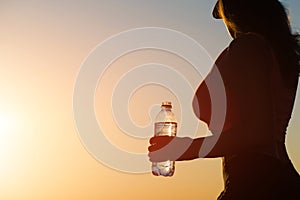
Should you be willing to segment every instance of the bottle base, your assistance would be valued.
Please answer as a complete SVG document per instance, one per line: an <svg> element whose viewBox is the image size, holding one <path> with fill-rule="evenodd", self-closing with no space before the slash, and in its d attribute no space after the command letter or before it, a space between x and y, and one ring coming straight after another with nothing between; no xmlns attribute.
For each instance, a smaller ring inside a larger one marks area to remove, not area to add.
<svg viewBox="0 0 300 200"><path fill-rule="evenodd" d="M155 176L161 176L170 177L174 175L175 167L175 162L173 161L164 161L166 162L162 162L152 163L152 174Z"/></svg>

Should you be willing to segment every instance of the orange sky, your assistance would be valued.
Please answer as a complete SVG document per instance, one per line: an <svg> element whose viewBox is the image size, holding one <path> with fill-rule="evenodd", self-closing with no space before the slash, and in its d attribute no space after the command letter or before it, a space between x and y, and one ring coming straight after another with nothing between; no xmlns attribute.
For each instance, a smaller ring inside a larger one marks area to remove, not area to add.
<svg viewBox="0 0 300 200"><path fill-rule="evenodd" d="M0 1L0 23L4 31L0 31L0 199L16 200L57 199L163 199L215 199L222 189L221 159L208 159L177 163L174 178L153 177L150 173L136 174L120 172L102 164L91 156L81 142L74 123L72 102L75 81L83 61L98 44L110 36L131 28L147 26L158 26L178 30L192 37L207 49L212 58L216 58L218 54L230 41L223 24L212 20L210 14L214 1L167 1L154 1L149 3L105 1L100 3L79 1L50 2L46 1L23 1ZM114 144L129 151L147 153L147 140L136 140L122 133L113 123L110 111L106 106L113 88L99 86L96 91L95 100L95 109L98 119L104 118L108 136ZM179 68L183 74L193 77L188 64L174 55L162 54L158 51L150 51L151 55L144 51L128 55L114 63L101 82L107 84L116 80L128 69L136 64L150 61L163 62ZM298 97L288 132L287 144L289 153L296 167L300 172L300 150L299 146L300 136L300 101ZM133 119L140 125L149 123L149 116L135 109L137 104L145 109L150 104L161 100L157 97L143 99L144 94L155 89L150 86L142 89L134 95L129 108ZM175 96L169 91L157 87L157 93L174 100L176 114L180 119L181 111ZM291 2L291 8L299 6L298 2ZM201 123L199 130L205 130L205 126Z"/></svg>

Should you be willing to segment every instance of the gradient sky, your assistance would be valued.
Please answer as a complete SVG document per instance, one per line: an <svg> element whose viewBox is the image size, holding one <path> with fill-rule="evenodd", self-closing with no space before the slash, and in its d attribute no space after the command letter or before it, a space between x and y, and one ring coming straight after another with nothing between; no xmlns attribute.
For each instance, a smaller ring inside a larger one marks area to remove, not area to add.
<svg viewBox="0 0 300 200"><path fill-rule="evenodd" d="M175 176L171 178L154 177L150 174L130 174L111 169L98 162L86 150L79 139L73 118L72 101L75 81L82 63L92 50L101 42L113 35L129 29L149 26L173 29L185 33L202 45L214 60L230 40L222 21L212 19L211 12L216 0L123 0L77 1L79 0L46 1L30 0L26 1L0 0L0 22L1 26L0 37L0 199L14 200L59 199L161 199L215 199L223 188L220 159L206 159L177 163ZM300 173L300 97L298 92L298 96L288 131L287 144L289 155ZM115 73L121 75L134 64L139 64L154 59L158 61L171 59L173 63L182 63L182 69L185 63L163 54L159 58L159 52L139 52L120 59L114 66L128 66ZM131 148L137 151L146 151L147 142L142 143L131 141L130 145L124 141L127 137L118 132L115 126L107 126L111 132L110 139L123 148ZM300 0L287 0L283 3L289 8L294 30L300 30ZM142 125L148 119L138 121L141 113L135 113L134 108L146 101L139 92L133 96L138 104L132 104L129 110L133 110L132 118ZM102 98L106 98L111 92L109 86L100 91L98 87L96 110L104 109L105 105L101 103ZM153 88L160 94L173 98L167 91L160 91L160 88ZM145 106L160 99L152 98ZM103 83L117 77L108 76ZM176 114L181 115L177 109ZM178 105L175 97L174 102Z"/></svg>

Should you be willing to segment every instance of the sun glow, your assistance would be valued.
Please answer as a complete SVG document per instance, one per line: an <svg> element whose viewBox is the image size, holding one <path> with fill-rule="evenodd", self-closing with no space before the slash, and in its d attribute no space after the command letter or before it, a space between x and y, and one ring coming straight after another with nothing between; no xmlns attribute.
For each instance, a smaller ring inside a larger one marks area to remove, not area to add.
<svg viewBox="0 0 300 200"><path fill-rule="evenodd" d="M2 112L4 113L0 113L0 136L2 140L2 137L5 137L9 136L12 132L16 131L16 130L18 126L18 120L16 116L15 116L11 113L6 113Z"/></svg>
<svg viewBox="0 0 300 200"><path fill-rule="evenodd" d="M20 115L11 111L0 111L0 159L1 163L0 170L0 174L2 178L8 175L11 170L13 170L13 163L14 157L17 151L18 151L19 141L18 136L19 138L19 131L20 133L22 123L21 122Z"/></svg>

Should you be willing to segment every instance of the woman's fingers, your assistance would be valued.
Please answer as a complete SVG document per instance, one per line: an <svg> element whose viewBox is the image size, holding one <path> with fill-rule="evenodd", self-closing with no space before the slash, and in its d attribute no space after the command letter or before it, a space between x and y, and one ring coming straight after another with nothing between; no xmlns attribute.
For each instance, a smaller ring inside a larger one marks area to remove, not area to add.
<svg viewBox="0 0 300 200"><path fill-rule="evenodd" d="M154 136L156 137L152 137L149 142L150 142L151 145L148 148L148 149L150 152L158 150L162 148L171 142L174 138L173 136Z"/></svg>
<svg viewBox="0 0 300 200"><path fill-rule="evenodd" d="M153 162L163 162L168 160L172 160L167 156L169 155L165 155L154 151L155 152L149 152L148 155L150 161Z"/></svg>
<svg viewBox="0 0 300 200"><path fill-rule="evenodd" d="M170 154L170 150L172 149L166 147L166 145L167 145L175 138L171 136L154 136L156 137L152 137L149 142L150 142L151 145L148 148L149 153L148 155L151 162L160 162L165 161L171 159L169 158ZM166 148L164 148L165 146Z"/></svg>
<svg viewBox="0 0 300 200"><path fill-rule="evenodd" d="M182 138L178 137L164 136L156 136L152 138L149 141L151 145L148 147L149 153L148 155L150 159L150 161L155 162L159 162L169 160L174 160L172 161L178 160L182 160L186 158L193 157L193 155L189 155L185 155L186 151L189 154L190 154L188 150L193 141L193 139L186 137Z"/></svg>
<svg viewBox="0 0 300 200"><path fill-rule="evenodd" d="M150 144L163 143L168 143L175 137L173 136L155 136L151 138L150 137L150 141L149 139Z"/></svg>
<svg viewBox="0 0 300 200"><path fill-rule="evenodd" d="M148 151L151 152L158 150L157 147L157 145L152 145L148 147Z"/></svg>

